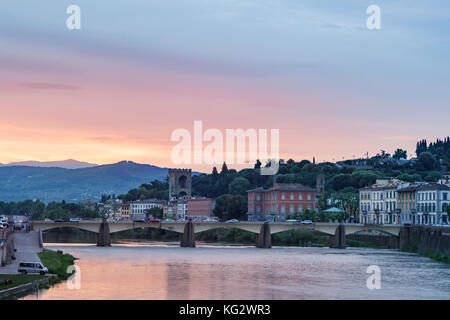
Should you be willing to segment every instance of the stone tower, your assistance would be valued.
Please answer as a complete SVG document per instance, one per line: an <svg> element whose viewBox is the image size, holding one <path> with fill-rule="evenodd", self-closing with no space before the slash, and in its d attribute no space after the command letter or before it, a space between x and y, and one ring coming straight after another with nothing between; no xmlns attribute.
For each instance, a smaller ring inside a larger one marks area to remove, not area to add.
<svg viewBox="0 0 450 320"><path fill-rule="evenodd" d="M320 174L316 176L316 194L317 198L318 198L322 197L324 193L325 183L325 176L322 174Z"/></svg>
<svg viewBox="0 0 450 320"><path fill-rule="evenodd" d="M169 179L169 198L171 199L175 198L190 197L192 192L191 182L192 180L192 169L168 169Z"/></svg>

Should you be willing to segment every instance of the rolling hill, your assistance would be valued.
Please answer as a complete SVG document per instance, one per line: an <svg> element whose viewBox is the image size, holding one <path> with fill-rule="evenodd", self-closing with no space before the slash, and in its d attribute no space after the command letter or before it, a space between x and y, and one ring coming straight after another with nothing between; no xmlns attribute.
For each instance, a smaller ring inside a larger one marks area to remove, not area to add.
<svg viewBox="0 0 450 320"><path fill-rule="evenodd" d="M66 159L68 160L56 161L41 162L39 161L30 161L14 162L7 164L0 164L0 166L23 166L44 167L57 167L69 169L76 169L97 166L97 164L90 163L86 162L83 162L71 159Z"/></svg>
<svg viewBox="0 0 450 320"><path fill-rule="evenodd" d="M166 178L168 170L160 167L127 161L123 161L114 164L102 165L84 168L74 169L55 167L11 166L0 166L0 201L19 201L27 199L39 199L46 202L55 201L78 202L88 199L100 200L102 194L113 194L118 195L124 193L133 188L137 188L143 183L147 183L155 179L162 180Z"/></svg>

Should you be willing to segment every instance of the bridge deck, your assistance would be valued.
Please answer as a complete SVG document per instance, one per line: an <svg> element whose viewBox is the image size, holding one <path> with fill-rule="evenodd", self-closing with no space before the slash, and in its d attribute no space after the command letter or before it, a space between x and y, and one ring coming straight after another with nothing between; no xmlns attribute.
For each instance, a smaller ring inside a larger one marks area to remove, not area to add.
<svg viewBox="0 0 450 320"><path fill-rule="evenodd" d="M186 222L177 222L179 221L169 222L165 221L152 223L148 222L119 221L117 222L108 222L110 231L112 233L138 228L144 228L148 227L155 228L159 228L176 232L183 233ZM269 224L271 234L277 233L289 230L312 230L330 235L334 235L339 223L326 223L300 224L288 222L273 222ZM65 227L72 227L98 233L102 221L85 220L78 222L65 222L43 221L32 221L32 230L37 231L43 231L56 228ZM225 228L227 229L236 228L259 234L262 226L263 222L243 222L236 223L216 222L193 222L194 230L195 233L218 228ZM346 235L361 231L371 230L375 230L398 236L400 231L401 225L397 224L371 225L359 224L344 224Z"/></svg>

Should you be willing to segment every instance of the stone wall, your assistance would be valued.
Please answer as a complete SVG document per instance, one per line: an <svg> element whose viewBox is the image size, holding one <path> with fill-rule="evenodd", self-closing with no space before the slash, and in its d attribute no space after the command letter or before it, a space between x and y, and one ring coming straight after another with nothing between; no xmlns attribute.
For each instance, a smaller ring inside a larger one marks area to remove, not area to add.
<svg viewBox="0 0 450 320"><path fill-rule="evenodd" d="M14 236L13 229L14 228L10 227L8 229L4 230L1 231L0 238L0 242L3 242L3 247L2 249L0 248L1 265L3 266L7 264L11 263L14 252L15 247L14 246Z"/></svg>
<svg viewBox="0 0 450 320"><path fill-rule="evenodd" d="M413 227L406 227L402 228L401 236L400 239L402 248L408 247L409 249L413 248L419 251L423 251L430 250L434 252L445 253L450 253L450 229L448 228L429 227L419 226L415 226Z"/></svg>

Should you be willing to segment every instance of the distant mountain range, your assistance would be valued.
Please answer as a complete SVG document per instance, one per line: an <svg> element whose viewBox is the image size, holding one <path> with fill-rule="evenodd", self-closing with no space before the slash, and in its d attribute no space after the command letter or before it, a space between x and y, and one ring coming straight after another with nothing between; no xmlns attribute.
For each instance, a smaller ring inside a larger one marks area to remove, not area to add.
<svg viewBox="0 0 450 320"><path fill-rule="evenodd" d="M165 180L169 169L155 166L125 161L107 165L98 165L85 163L74 160L50 162L38 162L39 166L32 166L33 162L27 162L20 164L10 164L0 166L0 201L19 201L27 199L39 199L45 202L55 201L78 202L88 199L99 200L102 194L113 194L117 195L125 193L131 189L139 187L142 183L148 183L153 180ZM75 166L85 166L80 168Z"/></svg>
<svg viewBox="0 0 450 320"><path fill-rule="evenodd" d="M87 163L89 162L83 162L71 159L67 160L43 162L36 161L32 161L14 162L7 164L0 164L0 168L2 166L22 166L45 167L57 167L69 169L75 169L86 168L90 167L97 166L97 164Z"/></svg>

